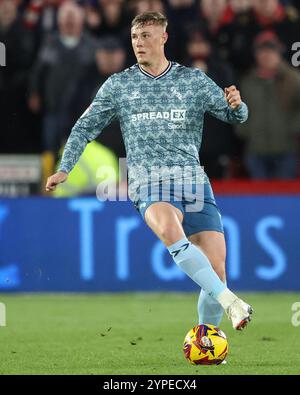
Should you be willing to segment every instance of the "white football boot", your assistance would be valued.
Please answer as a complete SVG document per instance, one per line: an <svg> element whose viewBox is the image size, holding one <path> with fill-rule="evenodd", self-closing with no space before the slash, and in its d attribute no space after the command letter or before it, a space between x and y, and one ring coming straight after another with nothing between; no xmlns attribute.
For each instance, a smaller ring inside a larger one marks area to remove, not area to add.
<svg viewBox="0 0 300 395"><path fill-rule="evenodd" d="M233 329L240 330L244 329L251 319L251 315L253 312L253 308L242 300L238 298L233 301L225 311L228 317L232 322Z"/></svg>

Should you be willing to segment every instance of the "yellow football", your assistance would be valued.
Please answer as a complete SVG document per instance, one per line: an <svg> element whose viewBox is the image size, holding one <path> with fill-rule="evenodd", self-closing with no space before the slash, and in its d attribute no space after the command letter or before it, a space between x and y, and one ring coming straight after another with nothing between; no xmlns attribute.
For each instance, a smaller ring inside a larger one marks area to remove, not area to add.
<svg viewBox="0 0 300 395"><path fill-rule="evenodd" d="M211 324L203 324L196 326L189 331L185 337L183 347L183 351L186 358L191 364L200 365L218 365L225 359L228 353L228 344L226 336L223 331Z"/></svg>

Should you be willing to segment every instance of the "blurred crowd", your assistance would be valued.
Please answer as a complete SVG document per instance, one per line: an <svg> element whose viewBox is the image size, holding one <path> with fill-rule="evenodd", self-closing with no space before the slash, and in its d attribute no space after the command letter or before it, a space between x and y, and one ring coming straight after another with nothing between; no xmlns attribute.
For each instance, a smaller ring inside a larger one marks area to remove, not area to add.
<svg viewBox="0 0 300 395"><path fill-rule="evenodd" d="M235 83L240 89L244 100L249 105L250 115L248 123L235 127L222 123L210 117L206 116L203 143L200 155L201 161L210 177L219 179L241 177L264 179L280 178L289 179L299 177L300 95L300 69L292 64L293 44L300 41L300 1L257 0L15 0L0 0L0 41L6 45L6 67L0 67L1 134L0 153L40 153L47 162L47 169L51 172L74 123L87 107L104 81L113 73L118 72L135 63L130 41L130 23L134 16L145 11L159 11L167 15L169 22L169 38L166 48L167 58L188 66L199 67L223 88ZM118 124L114 122L99 138L99 142L113 151L116 157L125 157L125 152Z"/></svg>

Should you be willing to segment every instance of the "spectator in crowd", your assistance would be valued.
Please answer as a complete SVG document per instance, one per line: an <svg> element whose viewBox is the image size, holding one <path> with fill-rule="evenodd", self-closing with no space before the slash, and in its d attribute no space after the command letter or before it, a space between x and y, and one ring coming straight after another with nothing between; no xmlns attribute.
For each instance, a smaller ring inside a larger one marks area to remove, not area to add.
<svg viewBox="0 0 300 395"><path fill-rule="evenodd" d="M221 60L227 60L228 56L227 51L227 43L225 46L224 39L226 42L226 35L224 38L223 30L228 26L230 26L234 18L234 12L227 0L202 0L195 3L195 8L190 7L190 12L187 16L184 25L182 35L184 43L187 43L189 35L189 31L203 29L210 33L210 40L214 48ZM181 19L181 12L179 15L179 19Z"/></svg>
<svg viewBox="0 0 300 395"><path fill-rule="evenodd" d="M195 22L196 17L198 8L197 6L197 2L193 0L168 0L166 3L166 14L168 18L169 22L168 29L168 45L166 51L167 58L171 58L175 60L180 63L182 63L184 59L185 52L185 48L188 32Z"/></svg>
<svg viewBox="0 0 300 395"><path fill-rule="evenodd" d="M249 109L249 119L244 125L237 127L237 133L245 139L246 147L246 165L251 177L259 179L269 179L274 178L291 179L297 177L297 160L298 138L300 131L300 77L298 72L282 59L282 45L274 33L267 31L259 34L255 41L255 69L246 75L241 84L241 90Z"/></svg>
<svg viewBox="0 0 300 395"><path fill-rule="evenodd" d="M57 11L59 7L65 0L29 0L25 8L23 18L24 24L27 29L36 29L37 27L42 31L54 31L58 25L56 23Z"/></svg>
<svg viewBox="0 0 300 395"><path fill-rule="evenodd" d="M166 9L170 19L168 29L171 25L176 26L175 29L179 28L181 29L188 25L189 27L190 22L197 19L198 5L198 1L194 0L168 0L164 3L166 4Z"/></svg>
<svg viewBox="0 0 300 395"><path fill-rule="evenodd" d="M126 54L122 41L112 37L107 37L104 39L100 40L96 53L96 60L98 75L97 91L100 87L111 74L122 71L125 67L126 58ZM113 121L101 134L98 139L102 144L114 151L119 158L126 156L125 149L118 121Z"/></svg>
<svg viewBox="0 0 300 395"><path fill-rule="evenodd" d="M104 180L106 185L112 183L109 188L114 193L115 189L114 187L118 177L118 157L125 157L125 150L118 121L113 121L101 134L96 141L90 142L66 182L54 192L54 196L59 197L94 194L98 184ZM122 41L112 36L107 36L98 40L95 55L95 62L87 73L84 73L74 84L74 90L71 94L73 99L69 103L70 108L66 111L79 114L86 110L91 103L100 87L111 74L122 71L124 69L126 58L126 53ZM73 118L69 127L69 131L77 119ZM96 192L101 194L101 187ZM60 152L64 151L62 145Z"/></svg>
<svg viewBox="0 0 300 395"><path fill-rule="evenodd" d="M53 164L55 155L76 120L89 104L97 89L110 74L135 63L130 40L130 21L136 14L150 9L167 14L169 20L167 57L184 64L202 68L222 86L234 82L247 73L247 77L256 75L251 69L257 60L257 50L253 55L253 42L258 33L267 29L273 31L283 43L285 50L276 55L291 63L292 55L292 43L300 41L299 1L292 0L65 0L0 0L0 41L5 44L8 67L0 67L0 103L2 111L2 130L1 152L51 152L50 156L44 155ZM201 156L211 177L228 177L232 173L227 164L230 157L239 163L236 153L241 151L241 140L234 138L228 125L211 125L212 121L208 115ZM124 156L124 147L116 144L120 139L110 131L101 135L107 145L116 150L117 156ZM281 62L280 71L275 79L259 79L260 83L281 86L279 75L285 75L287 63ZM70 18L60 16L62 8L78 10L69 14ZM213 133L219 128L229 128L226 132L218 133L218 140ZM95 48L93 38L100 41L95 62ZM291 94L284 90L285 101L291 104ZM27 95L29 71L34 63L29 86L29 99ZM18 138L14 141L9 137L12 130ZM191 33L201 31L200 37ZM300 72L294 67L294 75ZM232 68L236 77L233 81ZM42 120L42 129L38 126Z"/></svg>
<svg viewBox="0 0 300 395"><path fill-rule="evenodd" d="M164 13L165 12L165 8L163 3L162 0L132 0L129 4L129 8L132 13L134 16L143 13L143 12L152 11Z"/></svg>
<svg viewBox="0 0 300 395"><path fill-rule="evenodd" d="M300 33L300 20L298 11L293 7L289 6L285 7L281 4L279 0L252 0L254 9L255 22L259 30L272 29L277 35L283 43L288 51L286 53L288 59L292 58L290 50L292 45L295 41L299 41Z"/></svg>
<svg viewBox="0 0 300 395"><path fill-rule="evenodd" d="M234 18L230 23L223 26L220 30L217 39L217 45L223 60L228 61L234 68L237 74L242 74L250 68L254 61L251 49L253 44L253 40L257 32L257 28L253 20L254 20L252 8L252 0L230 0L230 6L234 14Z"/></svg>
<svg viewBox="0 0 300 395"><path fill-rule="evenodd" d="M37 113L42 110L43 114L42 142L47 164L47 172L53 172L51 168L54 164L55 156L69 131L70 119L76 118L81 114L74 114L69 104L72 99L72 94L74 85L89 69L94 61L95 41L88 35L83 33L84 15L81 8L74 3L70 2L66 2L59 8L58 17L58 22L59 32L48 37L45 43L42 47L35 65L33 69L30 90L29 106L32 111Z"/></svg>
<svg viewBox="0 0 300 395"><path fill-rule="evenodd" d="M182 9L186 9L192 6L195 2L195 0L167 0L169 6L175 9L175 8Z"/></svg>
<svg viewBox="0 0 300 395"><path fill-rule="evenodd" d="M92 6L87 6L87 25L89 29L92 33L98 37L105 35L113 35L116 37L122 37L125 28L128 26L129 22L126 11L124 7L124 0L99 0Z"/></svg>
<svg viewBox="0 0 300 395"><path fill-rule="evenodd" d="M191 20L195 19L195 14L197 11L197 2L194 0L167 0L166 5L169 14L171 18L170 22L170 26L171 24L175 24L178 26L183 25Z"/></svg>
<svg viewBox="0 0 300 395"><path fill-rule="evenodd" d="M230 7L231 7L235 15L240 14L242 14L251 10L251 0L229 0Z"/></svg>
<svg viewBox="0 0 300 395"><path fill-rule="evenodd" d="M202 20L201 22L206 24L207 27L211 34L215 36L217 35L222 27L232 22L234 17L234 13L232 9L226 0L201 0L200 5L200 15Z"/></svg>
<svg viewBox="0 0 300 395"><path fill-rule="evenodd" d="M112 36L108 36L98 40L95 56L95 62L87 73L82 74L80 78L74 83L74 90L72 94L72 99L69 103L69 113L80 114L84 112L93 100L98 90L110 75L121 71L125 68L126 54L122 41ZM125 157L125 150L118 121L113 121L101 134L97 141L114 151L117 157ZM69 126L70 131L78 117L73 117Z"/></svg>
<svg viewBox="0 0 300 395"><path fill-rule="evenodd" d="M122 40L124 45L127 50L127 59L126 66L128 66L134 62L133 54L131 50L130 31L130 21L132 18L130 15L130 3L124 2L124 0L94 0L93 2L85 7L86 11L86 24L89 31L97 38L102 38L107 36L114 37L119 40Z"/></svg>
<svg viewBox="0 0 300 395"><path fill-rule="evenodd" d="M27 3L22 5L23 12L22 14L23 24L26 30L31 32L34 39L35 53L35 57L37 54L40 46L47 35L57 31L57 16L58 10L61 4L66 1L72 1L70 0L28 0Z"/></svg>
<svg viewBox="0 0 300 395"><path fill-rule="evenodd" d="M218 30L214 43L222 59L231 63L235 69L237 73L242 74L250 69L254 62L253 54L251 50L254 39L259 32L269 29L274 31L285 45L286 50L285 57L288 61L292 57L291 48L293 42L297 41L300 35L300 26L299 13L293 5L284 6L277 0L230 0L228 7L231 8L233 17L228 23L224 23Z"/></svg>
<svg viewBox="0 0 300 395"><path fill-rule="evenodd" d="M33 56L33 43L31 35L24 30L21 22L18 16L17 2L9 0L0 0L0 42L4 44L5 48L6 66L0 68L0 97L1 119L1 143L0 148L2 152L18 152L21 148L26 152L31 145L26 142L31 140L32 129L30 127L30 120L26 108L25 94L27 87L27 74L32 62ZM10 138L13 134L20 143L17 147L15 143L15 139ZM36 143L34 148L39 149Z"/></svg>
<svg viewBox="0 0 300 395"><path fill-rule="evenodd" d="M119 169L118 166L118 159L113 151L96 141L93 141L88 144L80 158L76 164L67 180L54 191L53 196L58 197L66 197L82 195L94 195L97 190L97 198L104 198L109 196L114 197L116 196L117 185ZM98 184L103 183L102 186ZM62 147L62 152L64 147Z"/></svg>
<svg viewBox="0 0 300 395"><path fill-rule="evenodd" d="M299 0L292 0L292 2L291 2L294 7L298 8L299 12L300 10L300 4Z"/></svg>
<svg viewBox="0 0 300 395"><path fill-rule="evenodd" d="M232 125L222 122L207 114L205 118L204 131L200 155L202 164L210 178L227 178L231 176L230 171L230 158L235 154L234 150L236 137L234 133ZM221 62L217 55L213 50L208 32L202 31L192 31L189 36L187 47L187 56L185 64L200 68L203 71L219 85L224 88L233 84L234 80L233 70L227 63Z"/></svg>

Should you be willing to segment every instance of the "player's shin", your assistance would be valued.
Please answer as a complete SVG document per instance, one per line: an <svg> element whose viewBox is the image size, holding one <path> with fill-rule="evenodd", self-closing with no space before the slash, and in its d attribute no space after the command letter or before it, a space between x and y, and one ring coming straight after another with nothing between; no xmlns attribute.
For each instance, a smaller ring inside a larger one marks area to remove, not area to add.
<svg viewBox="0 0 300 395"><path fill-rule="evenodd" d="M183 238L172 245L168 247L168 249L176 264L210 296L217 300L224 309L228 317L232 322L233 327L238 330L243 329L251 319L252 307L240 299L232 292L228 288L220 279L213 268L205 254L198 248L193 245L187 238Z"/></svg>
<svg viewBox="0 0 300 395"><path fill-rule="evenodd" d="M217 275L205 254L198 248L191 243L186 237L168 247L168 249L175 262L185 273L211 296L216 299L217 299L219 295L224 293L227 288Z"/></svg>

